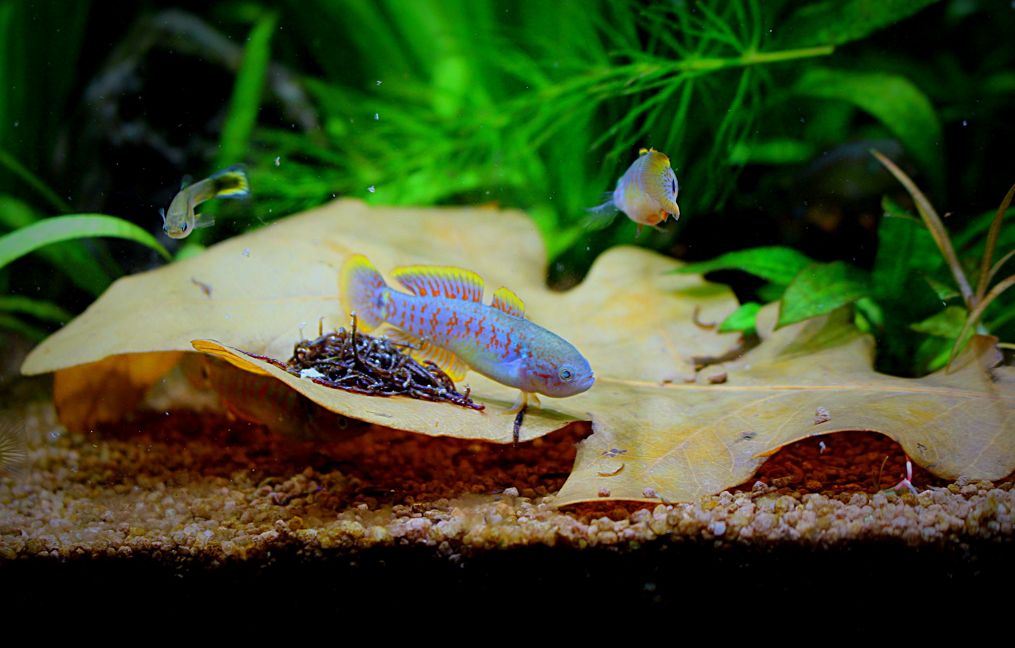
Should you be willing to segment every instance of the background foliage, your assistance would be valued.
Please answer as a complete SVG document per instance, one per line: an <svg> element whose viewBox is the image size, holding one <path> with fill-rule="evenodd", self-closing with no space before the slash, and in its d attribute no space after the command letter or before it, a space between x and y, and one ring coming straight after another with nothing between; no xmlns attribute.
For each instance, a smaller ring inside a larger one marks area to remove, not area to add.
<svg viewBox="0 0 1015 648"><path fill-rule="evenodd" d="M1009 4L970 0L765 2L445 0L316 0L143 3L128 9L108 3L0 0L0 203L0 232L16 230L48 216L99 212L123 218L156 235L176 255L343 195L381 204L494 204L526 210L544 234L556 286L575 283L603 248L632 241L693 262L760 245L794 249L796 268L788 278L743 273L731 262L710 277L732 283L745 304L776 300L812 262L839 281L879 340L879 365L900 373L921 373L940 365L955 316L946 267L924 236L909 197L866 151L873 145L901 163L943 213L972 275L992 214L1014 177L1010 154L1015 104L1015 48L1009 46L1015 15ZM0 269L0 287L22 301L0 303L0 325L37 337L85 306L118 275L162 263L156 249L137 245L140 233L126 241L89 238L47 246ZM644 145L669 153L681 184L681 221L636 239L632 225L621 217L606 226L589 220L585 209L599 202ZM207 206L220 223L180 243L162 238L157 210L169 203L184 175L200 177L239 161L249 165L254 201ZM1009 340L1015 332L1010 294L988 308L983 325ZM750 331L757 306L748 305L728 328ZM1000 233L999 256L1015 245L1010 224Z"/></svg>

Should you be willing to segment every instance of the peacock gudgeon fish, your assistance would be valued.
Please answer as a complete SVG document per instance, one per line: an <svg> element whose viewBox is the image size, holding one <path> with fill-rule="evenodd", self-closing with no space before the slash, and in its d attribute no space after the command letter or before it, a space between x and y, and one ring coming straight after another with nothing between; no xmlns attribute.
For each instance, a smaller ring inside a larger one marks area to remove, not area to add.
<svg viewBox="0 0 1015 648"><path fill-rule="evenodd" d="M606 202L590 210L595 213L612 214L619 210L623 212L638 225L639 232L644 225L655 226L663 222L672 214L673 220L679 219L680 211L676 201L680 187L667 155L653 149L641 149L637 158L618 181L615 190L607 196Z"/></svg>
<svg viewBox="0 0 1015 648"><path fill-rule="evenodd" d="M389 287L380 273L364 255L354 255L345 262L340 277L340 293L343 304L356 314L362 328L369 331L386 323L397 328L384 332L391 340L413 347L412 355L420 361L433 361L455 381L461 380L470 368L496 381L521 390L515 409L525 408L530 397L537 393L552 397L567 397L586 391L594 384L594 375L589 363L574 346L559 336L524 318L524 303L510 290L502 287L494 292L491 304L483 304L484 282L476 273L456 267L419 265L397 268L390 274L410 292L400 292Z"/></svg>

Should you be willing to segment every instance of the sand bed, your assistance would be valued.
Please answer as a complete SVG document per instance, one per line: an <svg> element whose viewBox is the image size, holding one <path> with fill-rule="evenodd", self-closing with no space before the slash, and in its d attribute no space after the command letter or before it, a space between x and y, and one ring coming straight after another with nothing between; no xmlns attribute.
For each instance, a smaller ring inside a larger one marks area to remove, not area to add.
<svg viewBox="0 0 1015 648"><path fill-rule="evenodd" d="M988 561L1000 559L1007 570L1015 519L1015 490L1010 482L944 483L917 469L913 479L919 493L887 491L904 473L904 454L895 443L880 435L863 433L833 435L792 445L772 457L751 484L692 503L604 503L557 510L551 496L563 484L574 460L576 443L590 431L578 424L542 439L515 447L429 437L377 428L330 442L295 441L220 415L179 410L139 413L134 420L86 434L70 434L57 424L51 405L40 403L27 408L28 461L19 473L0 477L0 568L27 579L31 570L46 569L57 575L75 564L102 564L109 575L128 565L144 565L158 573L242 570L243 566L285 564L292 574L313 565L392 565L407 560L419 573L477 565L501 565L505 579L531 568L556 561L554 569L588 569L604 560L631 578L638 595L656 599L665 575L650 575L670 560L685 578L696 572L685 561L726 561L726 569L780 555L768 568L807 556L844 554L875 563L915 557L929 565L971 565L970 578ZM652 568L616 565L639 564L640 556L652 556ZM853 563L835 561L846 575Z"/></svg>

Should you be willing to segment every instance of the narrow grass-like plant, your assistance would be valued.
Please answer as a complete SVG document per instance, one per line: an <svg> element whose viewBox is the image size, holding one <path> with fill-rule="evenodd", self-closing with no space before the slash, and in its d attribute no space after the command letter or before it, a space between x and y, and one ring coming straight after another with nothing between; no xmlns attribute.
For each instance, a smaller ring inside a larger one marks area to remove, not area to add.
<svg viewBox="0 0 1015 648"><path fill-rule="evenodd" d="M878 151L872 151L873 155L898 179L913 199L920 214L951 271L965 304L968 315L952 346L947 363L949 368L967 340L967 333L978 324L987 307L1015 283L1015 273L995 284L988 292L988 286L1005 262L1015 255L1015 250L1009 251L1002 259L992 266L993 258L1003 219L1015 195L1015 184L1011 187L1000 205L990 226L981 262L977 287L974 291L956 254L950 238L940 217L930 202L910 178L890 160Z"/></svg>
<svg viewBox="0 0 1015 648"><path fill-rule="evenodd" d="M158 252L167 261L172 258L161 244L145 230L123 219L99 214L82 214L47 218L0 237L0 269L16 259L47 245L75 239L97 237L111 237L131 240L147 246Z"/></svg>

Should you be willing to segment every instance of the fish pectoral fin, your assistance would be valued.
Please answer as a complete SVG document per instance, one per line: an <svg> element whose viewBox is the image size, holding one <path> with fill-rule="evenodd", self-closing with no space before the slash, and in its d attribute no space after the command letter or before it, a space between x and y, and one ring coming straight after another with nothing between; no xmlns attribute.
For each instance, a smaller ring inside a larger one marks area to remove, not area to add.
<svg viewBox="0 0 1015 648"><path fill-rule="evenodd" d="M541 404L537 394L530 392L520 391L514 403L506 412L510 414L516 414L523 409L531 405L539 407Z"/></svg>
<svg viewBox="0 0 1015 648"><path fill-rule="evenodd" d="M195 214L194 229L206 228L215 225L215 218L201 214Z"/></svg>
<svg viewBox="0 0 1015 648"><path fill-rule="evenodd" d="M512 291L505 287L500 287L494 293L491 307L495 308L515 317L524 318L524 302Z"/></svg>
<svg viewBox="0 0 1015 648"><path fill-rule="evenodd" d="M397 268L390 274L415 295L441 297L476 302L481 302L486 284L475 272L452 266L434 266L416 265Z"/></svg>
<svg viewBox="0 0 1015 648"><path fill-rule="evenodd" d="M417 361L422 364L426 362L433 362L455 382L462 380L468 371L468 365L454 353L444 348L431 343L403 330L395 328L388 328L383 331L383 335L393 342L406 347L405 351Z"/></svg>

